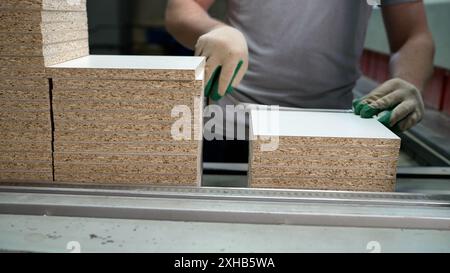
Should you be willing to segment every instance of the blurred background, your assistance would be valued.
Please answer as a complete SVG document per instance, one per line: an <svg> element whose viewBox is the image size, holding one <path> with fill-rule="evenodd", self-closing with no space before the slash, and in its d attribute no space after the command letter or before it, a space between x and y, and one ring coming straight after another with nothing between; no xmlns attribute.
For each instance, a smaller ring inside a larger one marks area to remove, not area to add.
<svg viewBox="0 0 450 273"><path fill-rule="evenodd" d="M408 132L401 135L403 144L400 162L399 177L407 178L409 177L440 178L444 175L449 176L448 169L431 167L450 167L450 37L449 33L450 25L450 0L425 0L429 23L435 40L437 51L435 59L435 70L431 83L424 92L424 98L427 108L424 120L417 126ZM178 44L166 31L164 25L164 14L167 0L90 0L88 4L90 43L91 54L144 55L192 55L191 51ZM388 73L389 49L380 10L375 8L371 18L368 30L364 54L361 59L361 70L364 75L359 82L355 90L355 96L361 96L369 92L379 83L388 79ZM214 147L217 153L207 153L210 143L205 146L205 162L223 162L246 163L246 155L242 156L242 150L246 150L245 143L234 142L231 148L216 143ZM217 0L210 12L215 18L224 18L227 0ZM210 155L222 155L217 157Z"/></svg>

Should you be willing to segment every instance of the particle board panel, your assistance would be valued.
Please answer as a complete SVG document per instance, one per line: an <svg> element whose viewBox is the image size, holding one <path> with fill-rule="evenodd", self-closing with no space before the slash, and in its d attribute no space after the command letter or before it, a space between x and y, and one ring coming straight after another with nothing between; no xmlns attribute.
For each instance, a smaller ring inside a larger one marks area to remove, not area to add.
<svg viewBox="0 0 450 273"><path fill-rule="evenodd" d="M62 54L76 50L87 49L89 48L89 44L87 39L82 39L84 40L79 40L63 42L51 44L45 44L41 46L32 45L17 45L13 46L9 45L0 45L0 55L7 56L25 56L23 57L51 56L55 55Z"/></svg>
<svg viewBox="0 0 450 273"><path fill-rule="evenodd" d="M79 49L71 49L68 51L45 57L41 56L36 57L29 56L25 57L15 56L0 56L0 64L3 70L11 70L20 71L37 73L37 72L46 71L45 65L52 64L65 61L72 59L81 57L85 56L89 54L89 48L84 47ZM9 78L11 79L24 77L22 73L19 77L9 76L1 76L4 78ZM47 72L45 75L46 78L50 78ZM40 73L38 76L42 78Z"/></svg>
<svg viewBox="0 0 450 273"><path fill-rule="evenodd" d="M87 79L127 79L131 80L135 79L146 80L161 80L168 84L175 84L170 81L194 81L200 79L203 73L204 61L204 57L179 57L157 56L122 56L100 55L92 55L56 65L50 67L53 78L77 78L81 77ZM157 88L165 88L162 86L156 86L152 84L151 86Z"/></svg>
<svg viewBox="0 0 450 273"><path fill-rule="evenodd" d="M0 3L0 8L5 9L19 9L34 10L67 11L86 11L86 0L69 0L65 1L61 0L2 0Z"/></svg>
<svg viewBox="0 0 450 273"><path fill-rule="evenodd" d="M88 29L87 18L86 20L78 21L62 22L52 23L31 23L23 20L11 22L7 24L0 24L0 32L7 33L25 33L23 34L32 33L47 33L65 31L76 31L81 30Z"/></svg>
<svg viewBox="0 0 450 273"><path fill-rule="evenodd" d="M51 119L49 112L33 111L9 112L1 111L0 114L0 123L14 122L19 123L24 122L22 121L31 122L41 123L45 122L49 124Z"/></svg>
<svg viewBox="0 0 450 273"><path fill-rule="evenodd" d="M0 9L0 24L6 24L18 21L22 21L26 22L30 24L43 23L51 23L79 21L83 21L87 20L87 11L51 11L39 10L11 9Z"/></svg>
<svg viewBox="0 0 450 273"><path fill-rule="evenodd" d="M0 140L4 141L27 142L50 142L52 137L51 132L52 131L38 131L40 132L32 131L25 131L21 132L13 131L6 131L0 130Z"/></svg>
<svg viewBox="0 0 450 273"><path fill-rule="evenodd" d="M94 100L119 100L123 101L138 100L154 100L163 101L165 100L170 102L175 105L186 101L190 102L199 97L199 90L188 90L184 89L176 90L144 89L138 90L123 90L119 89L101 90L87 90L67 89L63 90L55 88L53 92L55 100L83 100L87 99Z"/></svg>
<svg viewBox="0 0 450 273"><path fill-rule="evenodd" d="M178 90L182 90L185 92L196 92L200 93L202 91L203 81L161 81L139 80L107 80L75 79L61 79L52 77L54 80L54 88L57 90L71 89L92 90L104 89L109 90L116 89L125 91L130 90L144 90L155 89L163 91Z"/></svg>
<svg viewBox="0 0 450 273"><path fill-rule="evenodd" d="M18 172L22 171L35 172L45 172L50 173L53 171L53 167L51 162L25 162L16 161L12 162L0 162L0 172L4 171L5 172Z"/></svg>
<svg viewBox="0 0 450 273"><path fill-rule="evenodd" d="M18 78L4 77L0 77L0 90L49 90L49 83L48 79L40 78Z"/></svg>
<svg viewBox="0 0 450 273"><path fill-rule="evenodd" d="M154 175L175 174L184 174L189 175L197 174L196 161L195 164L188 165L184 164L172 164L154 165L150 164L140 165L135 163L127 164L123 163L119 164L110 164L106 165L94 164L77 164L63 163L55 162L55 170L58 170L59 173L69 173L74 172L78 174L87 173L95 176L98 174L124 174L137 175L150 174Z"/></svg>
<svg viewBox="0 0 450 273"><path fill-rule="evenodd" d="M187 106L194 118L191 118L192 133L200 131L202 126L200 113L202 108L204 58L121 56L90 56L52 66L47 71L53 79L53 105L55 116L55 151L54 156L56 180L68 182L105 183L148 184L199 185L201 178L201 141L176 141L172 136L171 130L174 123L179 117L171 117L171 112L174 107L180 105Z"/></svg>
<svg viewBox="0 0 450 273"><path fill-rule="evenodd" d="M5 68L21 70L21 71L28 70L43 70L44 64L44 59L41 55L41 57L37 57L5 56L0 56L0 63L1 67Z"/></svg>
<svg viewBox="0 0 450 273"><path fill-rule="evenodd" d="M35 132L42 131L51 130L51 127L50 120L42 120L38 121L28 120L17 120L15 121L8 121L4 122L4 121L0 122L0 130L5 131L16 131L20 132L27 131L37 131Z"/></svg>
<svg viewBox="0 0 450 273"><path fill-rule="evenodd" d="M354 191L377 192L391 192L395 191L395 179L384 179L344 178L323 178L319 177L315 178L307 177L308 178L298 177L267 177L263 178L252 178L252 187L263 188L275 188L298 189L298 188L310 190L325 190L336 189L344 191Z"/></svg>
<svg viewBox="0 0 450 273"><path fill-rule="evenodd" d="M88 22L87 18L83 18L82 20L76 21L65 22L49 23L42 23L41 26L41 32L45 35L49 35L47 34L54 33L64 31L72 31L87 30L88 28Z"/></svg>
<svg viewBox="0 0 450 273"><path fill-rule="evenodd" d="M302 166L307 166L313 168L320 168L326 166L330 168L343 168L347 167L351 168L360 167L358 168L381 169L395 169L397 165L396 159L395 157L391 158L374 160L375 159L367 157L365 158L326 158L322 157L312 158L307 156L303 157L294 156L288 157L277 158L262 156L257 156L253 155L252 162L252 166L255 168L263 167L264 168L279 167Z"/></svg>
<svg viewBox="0 0 450 273"><path fill-rule="evenodd" d="M53 176L52 172L26 172L20 171L22 172L0 172L0 183L4 182L8 183L15 182L52 182L53 178Z"/></svg>
<svg viewBox="0 0 450 273"><path fill-rule="evenodd" d="M82 132L72 131L63 131L57 130L54 132L55 136L55 141L64 142L71 142L75 141L84 142L115 142L156 142L160 141L163 142L167 142L174 141L170 131L166 132L153 133L145 132L104 132L86 131ZM186 139L189 140L193 139L194 135L193 133L190 139Z"/></svg>
<svg viewBox="0 0 450 273"><path fill-rule="evenodd" d="M64 52L52 55L45 56L44 60L44 64L46 67L59 63L78 58L89 55L89 48L87 47L82 47L84 48L79 48ZM51 78L51 74L47 73L47 77Z"/></svg>
<svg viewBox="0 0 450 273"><path fill-rule="evenodd" d="M27 161L34 161L51 162L52 158L52 156L50 152L28 152L26 153L22 152L4 152L0 153L0 161L10 161L14 162Z"/></svg>
<svg viewBox="0 0 450 273"><path fill-rule="evenodd" d="M6 99L7 100L21 99L24 100L38 100L40 101L49 100L49 90L47 89L22 90L5 89L0 89L0 100Z"/></svg>
<svg viewBox="0 0 450 273"><path fill-rule="evenodd" d="M0 77L11 78L42 78L40 79L46 78L46 75L44 67L37 68L25 67L24 66L20 67L10 67L6 66L4 67L0 67Z"/></svg>
<svg viewBox="0 0 450 273"><path fill-rule="evenodd" d="M4 111L36 111L40 110L45 111L49 111L50 109L50 104L49 100L0 100L0 106L3 110Z"/></svg>
<svg viewBox="0 0 450 273"><path fill-rule="evenodd" d="M79 40L85 40L89 38L88 31L87 29L79 29L81 30L63 31L50 32L38 33L0 33L0 45L33 45L36 47L41 47L46 44L51 44Z"/></svg>
<svg viewBox="0 0 450 273"><path fill-rule="evenodd" d="M261 110L255 110L251 112L249 183L251 187L298 188L307 189L340 190L377 191L393 191L396 174L396 169L400 145L400 139L375 119L363 119L351 113L337 113L310 111L288 111L272 112ZM262 144L267 144L270 137L272 142L278 140L273 151L262 151Z"/></svg>
<svg viewBox="0 0 450 273"><path fill-rule="evenodd" d="M399 151L399 147L382 149L378 148L367 147L361 148L354 147L350 148L330 147L326 146L322 148L320 147L309 147L303 146L299 147L285 146L280 146L274 151L265 151L261 152L259 145L255 145L255 150L253 150L253 155L262 157L277 158L282 158L287 155L294 155L300 157L320 158L324 157L329 158L329 157L340 158L360 158L358 157L367 158L397 158Z"/></svg>
<svg viewBox="0 0 450 273"><path fill-rule="evenodd" d="M124 111L109 110L109 111L82 110L80 111L63 111L65 112L55 111L54 116L55 122L82 122L80 121L89 122L109 122L114 121L119 123L132 122L140 123L145 122L161 121L165 122L170 121L172 122L178 119L177 117L172 117L170 112L166 111L145 111L134 110Z"/></svg>
<svg viewBox="0 0 450 273"><path fill-rule="evenodd" d="M122 123L110 123L98 122L94 123L76 122L55 122L55 130L72 131L91 131L114 132L151 132L156 133L164 131L171 131L173 126L173 122L169 122L137 123L132 122ZM33 124L29 124L30 126L34 126Z"/></svg>
<svg viewBox="0 0 450 273"><path fill-rule="evenodd" d="M344 168L329 168L324 165L318 168L314 168L307 166L272 167L258 166L252 166L252 177L254 178L262 176L279 177L311 177L340 178L356 178L363 177L369 179L394 179L396 174L396 168L386 169L366 169L350 167Z"/></svg>
<svg viewBox="0 0 450 273"><path fill-rule="evenodd" d="M354 147L363 147L386 148L397 148L400 144L400 139L366 138L354 138L332 137L291 137L279 136L279 146L289 145L290 146L306 146L310 147L315 146L321 146ZM263 144L267 144L269 140L260 139L256 139L252 141L257 145Z"/></svg>
<svg viewBox="0 0 450 273"><path fill-rule="evenodd" d="M87 153L148 153L163 153L168 155L173 154L186 154L197 155L198 147L198 141L177 141L179 142L167 143L113 143L109 142L103 143L94 143L72 142L57 142L54 144L55 148L55 152L74 153L80 152Z"/></svg>
<svg viewBox="0 0 450 273"><path fill-rule="evenodd" d="M178 102L181 104L164 103L158 100L156 103L153 101L128 101L112 100L108 101L94 100L53 100L54 111L60 113L78 111L85 111L89 110L102 111L118 110L119 109L122 111L134 111L138 110L142 111L151 110L163 112L164 110L169 116L173 108L177 105L185 105L189 107L189 109L194 109L194 101L187 104L182 103L184 102ZM194 110L191 110L192 115Z"/></svg>
<svg viewBox="0 0 450 273"><path fill-rule="evenodd" d="M1 140L0 143L0 153L15 152L38 153L51 153L52 151L52 145L50 139L49 141L41 142L20 141L6 140Z"/></svg>
<svg viewBox="0 0 450 273"><path fill-rule="evenodd" d="M164 153L131 154L123 153L124 154L116 153L85 153L81 152L75 153L69 153L55 152L54 155L55 162L58 164L64 163L93 164L122 164L126 163L130 165L137 164L154 164L167 165L174 164L182 166L186 163L186 166L191 166L197 162L197 155L185 154L174 154L172 155Z"/></svg>
<svg viewBox="0 0 450 273"><path fill-rule="evenodd" d="M399 137L397 136L375 119L363 119L358 116L351 113L318 112L314 111L280 111L277 113L270 113L270 111L256 110L251 111L252 128L251 133L255 136L301 137L334 138L367 139L380 139L398 141ZM268 120L272 122L265 122Z"/></svg>
<svg viewBox="0 0 450 273"><path fill-rule="evenodd" d="M58 171L55 171L55 181L58 183L74 184L95 185L153 185L176 186L198 186L198 182L197 175L193 174L181 174L173 175L169 174L165 175L157 175L153 174L143 175L117 174L110 174L93 176L89 174L77 173L62 173Z"/></svg>

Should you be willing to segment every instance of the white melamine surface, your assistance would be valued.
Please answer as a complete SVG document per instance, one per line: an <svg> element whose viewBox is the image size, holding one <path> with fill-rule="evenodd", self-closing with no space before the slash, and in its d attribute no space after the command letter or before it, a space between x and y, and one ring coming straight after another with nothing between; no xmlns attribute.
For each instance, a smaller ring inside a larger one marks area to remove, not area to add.
<svg viewBox="0 0 450 273"><path fill-rule="evenodd" d="M204 57L190 57L168 56L143 56L97 55L91 55L52 66L50 68L66 68L89 69L138 69L161 70L196 70L204 64Z"/></svg>
<svg viewBox="0 0 450 273"><path fill-rule="evenodd" d="M375 119L364 119L352 113L315 112L301 111L285 111L273 112L262 110L251 110L252 127L251 125L253 136L293 136L316 137L331 137L354 138L373 138L400 139L392 132L382 124Z"/></svg>

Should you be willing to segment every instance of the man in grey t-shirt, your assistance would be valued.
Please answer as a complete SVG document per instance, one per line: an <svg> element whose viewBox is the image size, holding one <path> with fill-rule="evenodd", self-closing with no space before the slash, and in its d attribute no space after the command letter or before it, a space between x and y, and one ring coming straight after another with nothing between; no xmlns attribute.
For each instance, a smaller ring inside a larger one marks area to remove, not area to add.
<svg viewBox="0 0 450 273"><path fill-rule="evenodd" d="M351 108L353 87L360 76L359 61L363 48L367 26L372 8L366 0L228 0L227 21L223 22L210 17L207 11L215 0L169 0L166 15L166 24L169 31L184 45L196 51L196 55L207 57L206 80L210 80L217 68L221 67L218 89L219 96L224 96L242 102L293 107L340 109ZM391 63L391 71L392 79L381 85L366 97L363 102L375 109L394 109L390 121L391 126L397 125L401 130L407 130L421 120L424 109L421 93L431 74L434 49L433 41L427 25L423 2L414 0L381 0L381 6L392 52ZM236 75L235 71L240 62L244 62ZM234 92L228 93L230 86L235 88Z"/></svg>

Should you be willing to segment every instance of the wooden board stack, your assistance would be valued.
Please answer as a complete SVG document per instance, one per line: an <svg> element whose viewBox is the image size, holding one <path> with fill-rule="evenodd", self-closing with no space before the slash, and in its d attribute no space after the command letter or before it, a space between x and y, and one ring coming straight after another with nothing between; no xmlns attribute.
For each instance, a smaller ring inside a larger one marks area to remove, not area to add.
<svg viewBox="0 0 450 273"><path fill-rule="evenodd" d="M203 87L204 59L200 57L116 56L92 56L92 55L50 67L50 72L53 79L53 102L55 129L54 160L56 182L68 183L174 185L191 186L199 185L201 178L201 138L193 136L202 132L202 116L199 111L203 108ZM172 117L171 112L176 105L186 105L184 109L189 111L192 116L186 118L192 127L189 133L191 140L176 141L171 134L172 126L180 117Z"/></svg>
<svg viewBox="0 0 450 273"><path fill-rule="evenodd" d="M36 0L0 0L0 181L52 181L52 142L50 108L50 87L44 66L58 63L89 54L86 9L86 1Z"/></svg>
<svg viewBox="0 0 450 273"><path fill-rule="evenodd" d="M10 72L15 75L26 76L32 75L43 76L45 66L59 63L85 56L89 54L86 0L1 0L0 5L0 54L2 58L2 67L8 66L9 70L14 66L15 70Z"/></svg>
<svg viewBox="0 0 450 273"><path fill-rule="evenodd" d="M351 113L343 113L296 111L288 111L272 112L264 110L251 110L251 129L249 177L249 183L250 187L275 188L296 188L301 189L388 192L395 190L396 169L400 146L400 139L375 119L363 119ZM275 115L277 122L269 122ZM262 151L261 147L268 149L274 151ZM274 145L268 145L271 141Z"/></svg>

